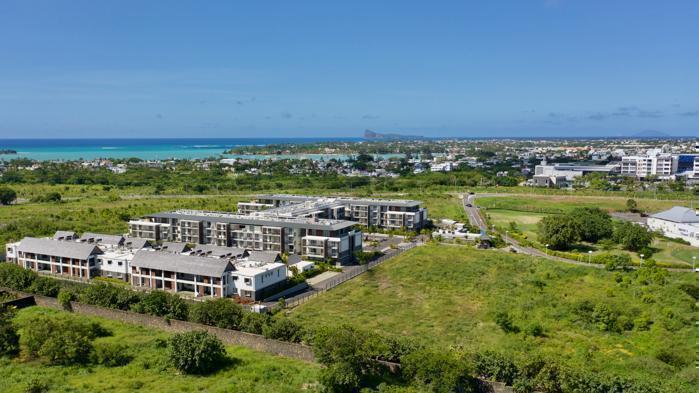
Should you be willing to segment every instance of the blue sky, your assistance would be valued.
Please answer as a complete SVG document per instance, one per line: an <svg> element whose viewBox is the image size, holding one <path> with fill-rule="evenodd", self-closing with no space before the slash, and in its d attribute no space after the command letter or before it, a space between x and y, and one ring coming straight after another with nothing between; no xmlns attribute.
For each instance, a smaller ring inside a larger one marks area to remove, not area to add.
<svg viewBox="0 0 699 393"><path fill-rule="evenodd" d="M674 135L699 135L699 3L695 1L584 0L440 1L78 1L3 0L0 4L0 138L53 137L177 137L360 136L364 129L430 136L546 136L629 135L651 129Z"/></svg>

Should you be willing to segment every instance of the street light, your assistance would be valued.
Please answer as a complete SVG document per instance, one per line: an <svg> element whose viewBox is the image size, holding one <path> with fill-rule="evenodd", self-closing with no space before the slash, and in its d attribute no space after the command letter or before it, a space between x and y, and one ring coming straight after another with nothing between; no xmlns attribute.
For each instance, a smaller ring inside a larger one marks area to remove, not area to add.
<svg viewBox="0 0 699 393"><path fill-rule="evenodd" d="M588 263L591 263L592 250L589 250L588 253L589 257L588 259Z"/></svg>
<svg viewBox="0 0 699 393"><path fill-rule="evenodd" d="M692 266L692 270L695 271L696 271L695 265L696 263L696 258L698 257L694 256L692 258L693 261Z"/></svg>
<svg viewBox="0 0 699 393"><path fill-rule="evenodd" d="M643 262L644 254L640 254L640 262L639 267L642 267Z"/></svg>
<svg viewBox="0 0 699 393"><path fill-rule="evenodd" d="M548 252L549 244L547 244L545 245L546 249L546 254L548 257Z"/></svg>

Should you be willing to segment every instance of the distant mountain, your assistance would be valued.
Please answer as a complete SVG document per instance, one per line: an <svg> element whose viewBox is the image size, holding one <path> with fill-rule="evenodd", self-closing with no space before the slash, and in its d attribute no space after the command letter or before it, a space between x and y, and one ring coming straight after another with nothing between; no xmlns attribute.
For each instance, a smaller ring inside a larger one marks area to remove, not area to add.
<svg viewBox="0 0 699 393"><path fill-rule="evenodd" d="M422 136L410 135L405 135L390 133L385 134L379 133L369 130L365 130L364 134L364 138L372 140L378 139L385 140L408 139L426 139Z"/></svg>

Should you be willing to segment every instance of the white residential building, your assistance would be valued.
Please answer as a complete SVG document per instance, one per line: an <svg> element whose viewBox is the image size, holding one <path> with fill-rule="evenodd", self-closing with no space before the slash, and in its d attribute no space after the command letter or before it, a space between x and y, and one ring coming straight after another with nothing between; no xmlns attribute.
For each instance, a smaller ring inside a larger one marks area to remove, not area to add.
<svg viewBox="0 0 699 393"><path fill-rule="evenodd" d="M647 225L651 230L662 232L664 236L681 239L689 242L692 246L699 247L699 215L695 210L684 207L676 206L670 209L650 216L647 221Z"/></svg>

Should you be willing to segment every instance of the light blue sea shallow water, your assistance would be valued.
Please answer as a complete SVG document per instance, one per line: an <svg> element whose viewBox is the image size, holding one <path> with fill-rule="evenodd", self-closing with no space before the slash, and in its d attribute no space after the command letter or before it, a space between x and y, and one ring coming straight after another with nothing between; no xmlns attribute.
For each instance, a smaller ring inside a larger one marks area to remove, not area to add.
<svg viewBox="0 0 699 393"><path fill-rule="evenodd" d="M247 158L254 159L277 158L305 158L317 160L342 159L348 159L346 155L322 154L280 155L258 155L248 156L223 154L224 151L237 146L249 146L288 143L303 143L343 141L350 142L360 141L360 138L208 138L204 139L8 139L0 140L0 150L8 149L17 151L17 154L0 154L0 160L10 160L16 158L27 158L41 161L68 160L90 160L98 158L129 158L134 157L147 160L212 158ZM381 155L387 157L396 156L404 156L401 154Z"/></svg>

